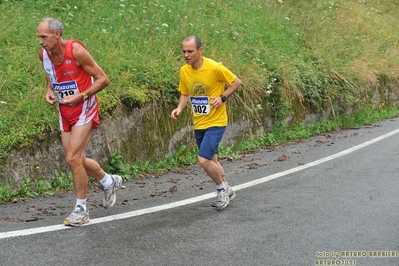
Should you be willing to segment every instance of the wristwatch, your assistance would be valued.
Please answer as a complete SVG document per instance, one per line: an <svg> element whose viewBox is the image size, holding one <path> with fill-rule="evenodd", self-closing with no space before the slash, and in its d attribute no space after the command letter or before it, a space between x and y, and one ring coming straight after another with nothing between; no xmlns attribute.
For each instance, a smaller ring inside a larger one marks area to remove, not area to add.
<svg viewBox="0 0 399 266"><path fill-rule="evenodd" d="M220 94L220 97L223 103L224 102L227 100L227 97L222 94L221 96Z"/></svg>
<svg viewBox="0 0 399 266"><path fill-rule="evenodd" d="M83 96L83 101L87 100L88 99L88 95L84 92L81 92L82 98Z"/></svg>

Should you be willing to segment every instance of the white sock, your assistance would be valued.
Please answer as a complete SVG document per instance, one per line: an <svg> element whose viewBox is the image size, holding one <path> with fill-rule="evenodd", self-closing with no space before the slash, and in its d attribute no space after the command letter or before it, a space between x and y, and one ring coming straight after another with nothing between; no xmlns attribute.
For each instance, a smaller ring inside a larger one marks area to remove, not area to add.
<svg viewBox="0 0 399 266"><path fill-rule="evenodd" d="M104 177L99 181L105 189L106 188L107 188L112 184L113 180L110 175L106 173Z"/></svg>
<svg viewBox="0 0 399 266"><path fill-rule="evenodd" d="M226 188L226 186L224 182L220 183L222 184L216 186L217 190L221 190Z"/></svg>
<svg viewBox="0 0 399 266"><path fill-rule="evenodd" d="M86 201L88 200L85 199L76 199L76 206L80 205L84 210L85 211L87 211Z"/></svg>

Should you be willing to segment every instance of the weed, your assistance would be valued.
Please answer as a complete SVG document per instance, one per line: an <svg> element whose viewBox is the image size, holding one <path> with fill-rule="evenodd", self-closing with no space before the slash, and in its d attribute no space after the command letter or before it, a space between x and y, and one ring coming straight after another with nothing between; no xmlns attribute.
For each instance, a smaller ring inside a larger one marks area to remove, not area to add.
<svg viewBox="0 0 399 266"><path fill-rule="evenodd" d="M61 173L56 170L55 169L54 175L51 180L51 184L53 188L55 191L59 191L72 190L74 187L71 172L68 177L65 173Z"/></svg>
<svg viewBox="0 0 399 266"><path fill-rule="evenodd" d="M106 171L110 173L119 175L125 180L131 180L132 176L128 168L124 162L122 155L121 155L119 150L118 150L114 152L113 152L110 157L108 167L107 165Z"/></svg>

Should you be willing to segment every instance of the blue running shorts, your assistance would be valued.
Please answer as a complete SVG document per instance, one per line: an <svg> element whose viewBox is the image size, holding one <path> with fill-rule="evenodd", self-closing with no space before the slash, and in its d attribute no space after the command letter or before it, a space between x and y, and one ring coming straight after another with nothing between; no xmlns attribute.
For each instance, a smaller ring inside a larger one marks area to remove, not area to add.
<svg viewBox="0 0 399 266"><path fill-rule="evenodd" d="M199 150L198 155L209 160L213 158L214 154L218 154L218 147L221 140L225 131L226 127L209 127L211 128L200 130L194 130L196 140Z"/></svg>

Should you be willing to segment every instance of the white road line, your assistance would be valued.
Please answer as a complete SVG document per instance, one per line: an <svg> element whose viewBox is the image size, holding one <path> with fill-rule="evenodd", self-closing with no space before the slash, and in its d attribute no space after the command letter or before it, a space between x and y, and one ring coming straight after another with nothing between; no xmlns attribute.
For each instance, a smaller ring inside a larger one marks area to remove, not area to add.
<svg viewBox="0 0 399 266"><path fill-rule="evenodd" d="M340 152L309 163L304 165L300 166L281 172L248 182L232 187L236 191L254 186L284 176L315 166L348 154L375 143L398 133L399 133L399 129L397 129L388 133L353 147ZM123 219L135 217L156 212L174 208L198 202L209 199L215 196L215 192L175 202L144 209L98 218L90 220L90 223L83 226L88 226L101 223ZM70 229L71 228L63 225L54 225L52 226L48 226L29 229L19 230L0 233L0 239L12 238L13 237L24 236L60 230Z"/></svg>

